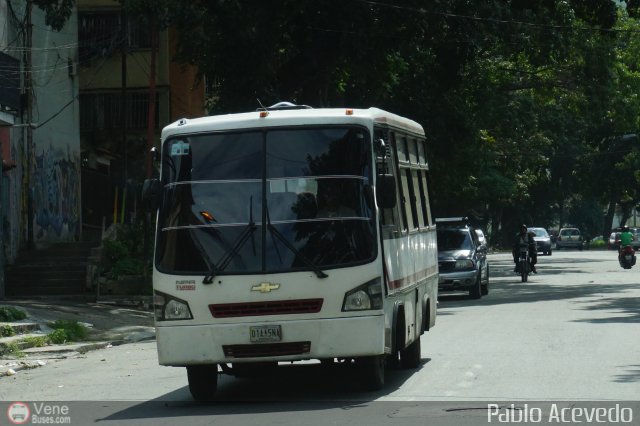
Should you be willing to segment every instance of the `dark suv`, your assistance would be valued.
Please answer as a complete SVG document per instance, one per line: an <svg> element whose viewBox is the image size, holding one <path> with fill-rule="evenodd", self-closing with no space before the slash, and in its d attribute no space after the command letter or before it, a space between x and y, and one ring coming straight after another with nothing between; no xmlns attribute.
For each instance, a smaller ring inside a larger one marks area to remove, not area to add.
<svg viewBox="0 0 640 426"><path fill-rule="evenodd" d="M458 217L454 218L436 218L438 253L439 277L439 291L468 291L471 298L478 298L489 293L489 266L487 260L487 250L486 245L481 244L473 227L467 223L465 218Z"/></svg>

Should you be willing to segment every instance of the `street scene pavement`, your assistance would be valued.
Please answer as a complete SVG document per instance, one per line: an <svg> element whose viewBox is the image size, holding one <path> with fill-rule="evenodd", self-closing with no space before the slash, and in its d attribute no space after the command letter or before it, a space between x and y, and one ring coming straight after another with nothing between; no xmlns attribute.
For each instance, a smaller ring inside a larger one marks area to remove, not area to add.
<svg viewBox="0 0 640 426"><path fill-rule="evenodd" d="M38 319L41 324L63 317L91 324L92 341L81 344L103 344L102 348L82 353L69 344L66 352L26 353L24 359L0 361L4 366L9 362L41 362L45 364L0 378L0 401L65 401L71 405L73 424L87 424L103 420L115 424L212 424L238 426L247 424L278 425L375 424L420 425L468 425L487 424L488 408L495 405L525 407L541 408L548 415L549 405L559 407L590 406L633 410L634 425L640 417L640 380L638 326L640 321L638 269L624 270L618 264L615 251L559 251L539 258L538 273L524 284L514 272L510 253L490 253L491 281L489 294L474 300L464 293L440 293L437 326L422 336L422 364L416 369L387 369L385 388L375 392L360 391L352 373L337 365L329 369L313 361L291 365L282 362L275 376L237 378L221 373L215 401L204 404L194 402L188 390L185 368L158 366L151 311L141 307L34 300L4 302L28 311L28 320Z"/></svg>

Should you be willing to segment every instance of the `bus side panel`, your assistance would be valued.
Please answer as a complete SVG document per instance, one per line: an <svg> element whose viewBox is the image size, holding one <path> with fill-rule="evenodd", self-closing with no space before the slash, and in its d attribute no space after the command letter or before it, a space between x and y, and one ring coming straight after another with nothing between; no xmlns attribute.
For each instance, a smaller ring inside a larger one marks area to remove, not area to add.
<svg viewBox="0 0 640 426"><path fill-rule="evenodd" d="M420 336L423 330L423 316L427 314L428 305L428 328L435 325L437 293L437 249L435 229L430 229L397 238L384 239L384 251L388 274L388 291L389 295L385 309L387 333L386 346L389 353L393 345L396 319L392 317L397 310L395 306L399 304L403 306L404 318L404 336L395 336L395 338L403 338L407 345Z"/></svg>

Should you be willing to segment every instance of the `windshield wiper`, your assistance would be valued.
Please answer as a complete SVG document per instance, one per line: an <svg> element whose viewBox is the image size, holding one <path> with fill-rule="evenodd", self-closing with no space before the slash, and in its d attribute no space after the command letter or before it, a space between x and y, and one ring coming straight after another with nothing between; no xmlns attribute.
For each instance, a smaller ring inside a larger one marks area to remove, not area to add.
<svg viewBox="0 0 640 426"><path fill-rule="evenodd" d="M204 278L202 282L204 284L211 284L219 271L223 271L238 253L248 238L253 236L253 234L257 227L253 219L252 197L251 196L249 206L250 211L249 214L249 222L243 232L235 241L231 250L225 254L225 255L217 264L213 264L209 273ZM255 256L255 242L252 238L252 245L254 254Z"/></svg>
<svg viewBox="0 0 640 426"><path fill-rule="evenodd" d="M308 259L294 246L271 224L268 207L267 207L266 211L267 225L267 229L274 235L293 253L305 264L312 269L318 278L326 278L329 276L324 272L317 266L313 262Z"/></svg>

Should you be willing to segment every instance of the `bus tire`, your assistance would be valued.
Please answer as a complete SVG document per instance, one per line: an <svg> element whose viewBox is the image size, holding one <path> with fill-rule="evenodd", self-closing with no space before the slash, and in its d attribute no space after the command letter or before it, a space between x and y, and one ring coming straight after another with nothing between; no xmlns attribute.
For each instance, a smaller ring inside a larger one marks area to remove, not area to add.
<svg viewBox="0 0 640 426"><path fill-rule="evenodd" d="M217 364L209 364L205 365L195 365L186 367L187 371L189 389L192 396L196 401L205 401L212 400L217 390L218 374Z"/></svg>
<svg viewBox="0 0 640 426"><path fill-rule="evenodd" d="M421 363L421 346L420 337L418 336L414 341L405 348L400 351L400 357L401 363L403 368L408 369L414 369L419 367Z"/></svg>
<svg viewBox="0 0 640 426"><path fill-rule="evenodd" d="M385 355L378 355L376 356L371 356L358 358L357 364L361 378L361 382L366 391L376 391L383 388L385 381Z"/></svg>

